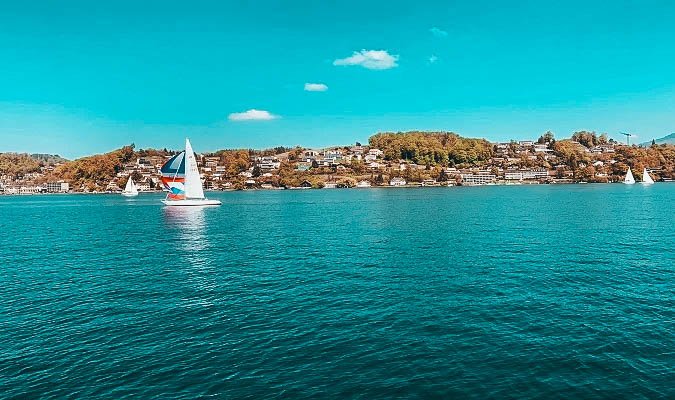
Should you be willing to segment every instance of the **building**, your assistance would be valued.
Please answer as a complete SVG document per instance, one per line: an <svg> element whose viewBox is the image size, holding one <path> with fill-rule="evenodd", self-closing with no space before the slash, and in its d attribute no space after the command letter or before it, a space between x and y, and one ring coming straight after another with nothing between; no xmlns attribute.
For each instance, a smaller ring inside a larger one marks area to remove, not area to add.
<svg viewBox="0 0 675 400"><path fill-rule="evenodd" d="M504 174L504 180L530 180L543 179L548 177L548 171L542 167L538 169L520 170L507 170Z"/></svg>
<svg viewBox="0 0 675 400"><path fill-rule="evenodd" d="M613 153L615 152L614 147L612 144L600 144L590 149L590 152L595 154L606 153Z"/></svg>
<svg viewBox="0 0 675 400"><path fill-rule="evenodd" d="M407 184L406 180L400 177L395 177L391 179L389 183L390 186L404 186Z"/></svg>
<svg viewBox="0 0 675 400"><path fill-rule="evenodd" d="M553 150L549 149L547 144L535 144L534 147L534 152L536 153L541 152L546 153L553 152Z"/></svg>
<svg viewBox="0 0 675 400"><path fill-rule="evenodd" d="M523 179L523 176L522 171L516 170L509 170L504 173L504 179L507 180L515 180L519 181Z"/></svg>
<svg viewBox="0 0 675 400"><path fill-rule="evenodd" d="M314 150L305 150L301 156L300 155L300 160L304 162L311 163L317 159L320 154L320 151Z"/></svg>
<svg viewBox="0 0 675 400"><path fill-rule="evenodd" d="M496 181L496 176L488 171L480 171L477 173L466 173L460 174L463 184L468 185L483 185L493 183Z"/></svg>
<svg viewBox="0 0 675 400"><path fill-rule="evenodd" d="M50 182L46 183L45 188L47 193L65 193L69 191L69 183L65 182Z"/></svg>
<svg viewBox="0 0 675 400"><path fill-rule="evenodd" d="M265 170L272 170L279 169L281 164L279 160L275 157L269 156L266 156L262 157L258 157L257 160L258 165L260 169Z"/></svg>
<svg viewBox="0 0 675 400"><path fill-rule="evenodd" d="M359 181L356 186L358 188L369 188L371 187L371 183L368 181L362 180L364 181Z"/></svg>

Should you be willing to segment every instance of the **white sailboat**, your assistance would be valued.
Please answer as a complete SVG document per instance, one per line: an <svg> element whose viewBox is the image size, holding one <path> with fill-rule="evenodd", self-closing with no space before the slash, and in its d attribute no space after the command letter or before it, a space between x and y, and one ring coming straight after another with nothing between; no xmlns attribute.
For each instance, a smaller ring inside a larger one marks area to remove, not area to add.
<svg viewBox="0 0 675 400"><path fill-rule="evenodd" d="M139 193L137 188L132 178L130 176L126 184L125 188L121 194L126 197L131 197L138 196Z"/></svg>
<svg viewBox="0 0 675 400"><path fill-rule="evenodd" d="M654 183L654 181L649 174L647 168L644 168L642 178L642 184L648 185Z"/></svg>
<svg viewBox="0 0 675 400"><path fill-rule="evenodd" d="M189 140L186 137L185 151L178 154L167 161L161 168L162 178L162 182L165 188L168 192L167 197L161 202L168 206L208 206L221 205L220 200L210 200L205 198L202 183L200 177L196 159Z"/></svg>
<svg viewBox="0 0 675 400"><path fill-rule="evenodd" d="M631 170L630 167L629 167L623 183L626 184L635 184L635 180L634 178Z"/></svg>

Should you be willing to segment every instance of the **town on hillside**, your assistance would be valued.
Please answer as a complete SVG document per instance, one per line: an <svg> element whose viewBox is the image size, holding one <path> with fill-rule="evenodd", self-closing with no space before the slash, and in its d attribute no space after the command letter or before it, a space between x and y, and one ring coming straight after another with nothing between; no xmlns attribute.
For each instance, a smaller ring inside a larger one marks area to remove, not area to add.
<svg viewBox="0 0 675 400"><path fill-rule="evenodd" d="M603 135L583 131L574 133L570 139L556 140L550 131L535 140L492 143L482 139L470 139L448 132L379 133L371 137L367 145L340 146L317 149L298 147L261 150L222 150L212 153L196 154L204 185L207 190L291 189L437 186L463 186L509 184L609 183L621 181L629 166L639 175L645 167L657 181L672 181L675 174L675 146L670 144L655 144L643 146L621 144ZM160 168L176 152L167 150L137 150L131 145L111 152L70 161L54 156L8 153L0 154L0 194L22 194L78 192L89 193L118 193L131 177L141 192L161 191Z"/></svg>

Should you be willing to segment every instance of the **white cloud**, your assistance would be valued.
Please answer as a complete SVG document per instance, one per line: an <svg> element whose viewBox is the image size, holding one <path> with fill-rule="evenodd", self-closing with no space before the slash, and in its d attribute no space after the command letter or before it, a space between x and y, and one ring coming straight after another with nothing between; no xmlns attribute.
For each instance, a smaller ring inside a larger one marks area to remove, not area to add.
<svg viewBox="0 0 675 400"><path fill-rule="evenodd" d="M397 62L400 56L396 55L391 55L385 50L362 50L359 52L353 52L352 56L341 59L336 59L333 63L333 65L340 66L351 66L358 65L368 69L381 70L393 68L398 66Z"/></svg>
<svg viewBox="0 0 675 400"><path fill-rule="evenodd" d="M429 63L433 64L434 63L437 61L438 61L438 57L435 55L431 55L428 59Z"/></svg>
<svg viewBox="0 0 675 400"><path fill-rule="evenodd" d="M228 119L232 121L237 121L260 120L270 120L278 118L278 116L274 115L267 111L261 110L251 109L244 112L234 113L229 114Z"/></svg>
<svg viewBox="0 0 675 400"><path fill-rule="evenodd" d="M305 83L304 88L305 91L318 92L322 92L328 90L328 86L322 83Z"/></svg>
<svg viewBox="0 0 675 400"><path fill-rule="evenodd" d="M434 36L443 38L448 36L448 32L436 27L433 27L428 30L434 35Z"/></svg>

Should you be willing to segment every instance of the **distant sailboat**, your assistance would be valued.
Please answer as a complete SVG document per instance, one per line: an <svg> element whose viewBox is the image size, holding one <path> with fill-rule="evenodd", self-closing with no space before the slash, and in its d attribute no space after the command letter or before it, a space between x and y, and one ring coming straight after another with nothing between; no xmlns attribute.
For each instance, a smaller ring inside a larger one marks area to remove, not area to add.
<svg viewBox="0 0 675 400"><path fill-rule="evenodd" d="M634 178L631 170L630 167L629 167L623 183L626 184L635 184L635 180Z"/></svg>
<svg viewBox="0 0 675 400"><path fill-rule="evenodd" d="M168 192L167 197L161 202L168 206L200 206L221 205L221 202L217 200L209 200L205 198L196 159L190 143L186 138L185 150L168 160L161 168L161 180L165 188Z"/></svg>
<svg viewBox="0 0 675 400"><path fill-rule="evenodd" d="M138 196L138 190L132 178L130 176L126 184L125 188L121 194L126 197L131 197Z"/></svg>
<svg viewBox="0 0 675 400"><path fill-rule="evenodd" d="M642 184L647 184L645 185L653 184L654 182L654 181L649 174L647 168L644 168L642 178Z"/></svg>

